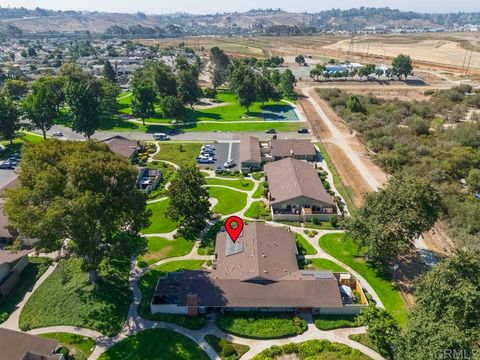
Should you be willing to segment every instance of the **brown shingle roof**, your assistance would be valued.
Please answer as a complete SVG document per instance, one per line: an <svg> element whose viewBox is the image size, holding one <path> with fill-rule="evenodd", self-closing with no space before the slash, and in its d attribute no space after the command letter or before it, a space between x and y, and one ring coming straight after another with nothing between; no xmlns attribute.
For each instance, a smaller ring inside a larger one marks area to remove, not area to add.
<svg viewBox="0 0 480 360"><path fill-rule="evenodd" d="M342 302L338 283L333 274L329 272L318 279L303 277L296 279L283 280L261 283L236 280L222 280L216 279L207 272L189 271L184 274L179 290L177 306L185 306L187 302L187 295L193 293L198 295L198 306L231 307L321 307L337 308L342 306Z"/></svg>
<svg viewBox="0 0 480 360"><path fill-rule="evenodd" d="M102 141L109 147L111 151L120 155L124 157L129 158L138 150L138 145L137 141L127 139L121 136L115 136Z"/></svg>
<svg viewBox="0 0 480 360"><path fill-rule="evenodd" d="M231 255L227 255L227 251L228 243L232 241L226 232L218 232L216 240L216 252L218 256L216 269L212 271L212 275L219 279L232 279L243 280L255 278L260 278L277 280L286 277L290 274L298 270L296 255L297 249L293 234L286 229L281 227L272 227L262 223L254 222L245 226L243 233L234 243L244 249Z"/></svg>
<svg viewBox="0 0 480 360"><path fill-rule="evenodd" d="M24 250L14 251L4 250L0 250L0 264L5 263L12 263L16 261L29 254L32 250Z"/></svg>
<svg viewBox="0 0 480 360"><path fill-rule="evenodd" d="M58 341L11 330L0 328L0 360L23 360L26 356L26 354L31 353L44 356L48 358L55 350L58 344Z"/></svg>
<svg viewBox="0 0 480 360"><path fill-rule="evenodd" d="M289 157L294 155L299 156L316 156L316 150L314 145L310 140L294 139L273 139L270 141L271 155L275 157Z"/></svg>
<svg viewBox="0 0 480 360"><path fill-rule="evenodd" d="M248 161L261 162L261 156L259 140L257 138L250 136L242 136L240 142L239 159L240 163Z"/></svg>
<svg viewBox="0 0 480 360"><path fill-rule="evenodd" d="M269 203L273 204L301 197L307 197L329 205L334 205L333 200L331 196L325 189L322 182L313 166L306 162L291 158L287 158L268 164L264 167L268 179L269 189L272 199Z"/></svg>

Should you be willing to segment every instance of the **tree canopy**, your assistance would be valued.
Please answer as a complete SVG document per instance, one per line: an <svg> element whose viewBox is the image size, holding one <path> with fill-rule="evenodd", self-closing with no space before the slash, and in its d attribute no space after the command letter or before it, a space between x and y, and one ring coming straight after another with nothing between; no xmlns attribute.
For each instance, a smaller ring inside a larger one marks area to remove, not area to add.
<svg viewBox="0 0 480 360"><path fill-rule="evenodd" d="M476 359L480 349L478 340L480 336L480 280L480 251L460 251L443 261L421 277L416 286L415 296L416 302L411 312L408 327L398 352L398 358L408 360L435 360L439 358L447 358L447 354L462 354L463 359Z"/></svg>
<svg viewBox="0 0 480 360"><path fill-rule="evenodd" d="M137 233L147 222L145 195L136 189L137 170L127 160L111 152L107 146L101 143L88 141L84 142L59 141L50 139L38 144L28 144L24 146L19 175L19 186L8 192L5 208L11 222L23 237L39 239L39 246L51 249L57 247L66 238L72 239L74 245L72 251L83 259L83 269L90 272L90 281L96 282L96 271L102 259L116 246L130 246L125 243L115 243L120 237L114 236L120 232Z"/></svg>
<svg viewBox="0 0 480 360"><path fill-rule="evenodd" d="M16 132L19 128L19 112L16 105L8 96L4 94L0 94L0 133L4 139L9 140L12 144Z"/></svg>
<svg viewBox="0 0 480 360"><path fill-rule="evenodd" d="M440 196L438 192L427 179L412 176L394 175L386 187L377 192L366 194L363 206L352 214L352 218L347 221L347 230L358 245L367 247L368 260L377 267L385 269L404 251L412 247L415 239L424 232L430 230L437 220L440 212Z"/></svg>
<svg viewBox="0 0 480 360"><path fill-rule="evenodd" d="M168 217L175 221L180 221L181 225L181 233L198 235L206 226L206 222L211 216L209 208L209 193L205 187L206 183L205 179L198 168L192 166L190 167L184 167L180 168L169 188L167 194L170 200L169 207L166 213Z"/></svg>
<svg viewBox="0 0 480 360"><path fill-rule="evenodd" d="M400 78L403 76L407 80L408 76L412 74L413 68L412 61L409 55L399 54L401 55L399 55L393 59L392 66L392 70L393 74Z"/></svg>

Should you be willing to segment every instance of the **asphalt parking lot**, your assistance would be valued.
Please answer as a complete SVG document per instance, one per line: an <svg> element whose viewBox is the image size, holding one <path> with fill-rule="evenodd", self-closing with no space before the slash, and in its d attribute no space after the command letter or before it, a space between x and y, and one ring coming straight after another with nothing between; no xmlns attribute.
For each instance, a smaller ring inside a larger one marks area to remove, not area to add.
<svg viewBox="0 0 480 360"><path fill-rule="evenodd" d="M223 167L224 163L229 159L234 159L236 166L229 169L233 171L239 169L238 165L239 161L239 146L240 146L239 142L225 141L226 142L212 143L207 143L203 145L209 144L215 146L215 154L216 162L211 164L197 164L199 167L216 169L218 166Z"/></svg>

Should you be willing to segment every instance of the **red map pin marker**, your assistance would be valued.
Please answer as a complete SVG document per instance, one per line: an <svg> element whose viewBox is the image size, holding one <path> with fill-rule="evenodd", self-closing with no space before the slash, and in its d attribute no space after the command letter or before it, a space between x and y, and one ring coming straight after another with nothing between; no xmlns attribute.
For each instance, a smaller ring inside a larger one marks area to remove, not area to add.
<svg viewBox="0 0 480 360"><path fill-rule="evenodd" d="M237 216L231 216L226 220L225 225L226 230L228 234L234 243L237 240L241 233L243 229L244 225L243 220ZM236 223L236 228L232 227L233 222L235 225Z"/></svg>

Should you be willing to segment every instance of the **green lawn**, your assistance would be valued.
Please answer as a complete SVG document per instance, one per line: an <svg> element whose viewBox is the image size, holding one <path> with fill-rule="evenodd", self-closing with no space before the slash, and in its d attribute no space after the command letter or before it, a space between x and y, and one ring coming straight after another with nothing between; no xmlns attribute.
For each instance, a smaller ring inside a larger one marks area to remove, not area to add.
<svg viewBox="0 0 480 360"><path fill-rule="evenodd" d="M155 155L154 159L160 160L164 160L169 161L181 166L196 165L196 157L198 157L201 149L202 143L188 143L160 142L160 152Z"/></svg>
<svg viewBox="0 0 480 360"><path fill-rule="evenodd" d="M75 356L70 360L87 360L93 351L96 345L94 340L88 337L81 336L76 334L66 333L48 333L42 334L40 336L56 340L60 342L59 346L69 348L69 356Z"/></svg>
<svg viewBox="0 0 480 360"><path fill-rule="evenodd" d="M225 339L221 339L213 335L208 334L204 338L208 344L214 349L216 353L220 356L221 360L237 360L241 358L244 354L250 350L249 346L244 345L231 342ZM230 345L233 349L232 354L227 355L230 351L227 350Z"/></svg>
<svg viewBox="0 0 480 360"><path fill-rule="evenodd" d="M52 260L48 258L38 257L30 257L30 263L20 275L20 280L15 287L15 288L8 296L5 301L0 303L0 323L1 323L7 320L11 313L15 311L17 306L22 300L27 292L34 286L36 282L45 272L51 264Z"/></svg>
<svg viewBox="0 0 480 360"><path fill-rule="evenodd" d="M254 185L253 181L246 179L234 179L230 180L219 178L207 178L207 184L212 185L219 185L226 186L241 190L249 191L253 189Z"/></svg>
<svg viewBox="0 0 480 360"><path fill-rule="evenodd" d="M209 187L208 189L210 196L218 200L217 206L216 204L212 211L223 215L227 215L235 213L241 210L246 206L247 200L247 194L237 191L224 188L214 187Z"/></svg>
<svg viewBox="0 0 480 360"><path fill-rule="evenodd" d="M128 309L132 299L132 295L128 285L128 276L130 268L129 260L104 260L101 265L99 273L99 282L96 288L88 282L88 274L81 270L81 259L73 257L60 263L55 270L30 297L20 315L19 325L22 330L60 325L78 326L95 330L109 336L114 336L121 330L127 314Z"/></svg>
<svg viewBox="0 0 480 360"><path fill-rule="evenodd" d="M389 278L380 274L367 264L362 256L358 256L358 248L350 238L340 233L335 234L328 234L321 237L319 241L320 246L328 253L344 263L362 275L368 283L372 286L386 308L402 327L405 327L407 323L407 308L397 287L393 284Z"/></svg>
<svg viewBox="0 0 480 360"><path fill-rule="evenodd" d="M361 334L355 334L349 335L349 337L350 339L359 343L379 353L379 349L377 347L372 341L369 336L365 333Z"/></svg>
<svg viewBox="0 0 480 360"><path fill-rule="evenodd" d="M264 195L264 188L265 190L264 182L260 182L259 186L258 187L255 191L252 196L252 198L258 199L263 197Z"/></svg>
<svg viewBox="0 0 480 360"><path fill-rule="evenodd" d="M245 212L245 216L251 218L255 219L259 219L269 221L271 220L271 214L270 210L263 201L256 201L251 204L251 205L247 211Z"/></svg>
<svg viewBox="0 0 480 360"><path fill-rule="evenodd" d="M356 315L314 315L314 323L317 328L325 331L342 328L348 328L361 326L356 322Z"/></svg>
<svg viewBox="0 0 480 360"><path fill-rule="evenodd" d="M371 360L371 358L359 351L342 344L336 343L332 343L326 340L311 340L301 343L292 343L280 346L274 346L258 354L251 359L254 360L275 360L289 355L294 354L298 360Z"/></svg>
<svg viewBox="0 0 480 360"><path fill-rule="evenodd" d="M203 317L193 318L186 315L162 314L151 314L150 308L150 304L158 279L167 273L182 270L200 270L205 262L201 260L183 260L181 261L174 261L163 264L147 271L138 281L138 286L141 291L142 295L141 301L138 307L138 313L140 317L147 319L175 323L191 329L197 329L202 328L205 324L205 318Z"/></svg>
<svg viewBox="0 0 480 360"><path fill-rule="evenodd" d="M295 238L299 254L304 255L313 255L317 254L317 252L313 246L301 235L297 233L295 233Z"/></svg>
<svg viewBox="0 0 480 360"><path fill-rule="evenodd" d="M347 272L347 270L342 267L331 260L319 258L317 259L307 259L306 261L306 265L302 266L302 268L312 270L329 270L333 272Z"/></svg>
<svg viewBox="0 0 480 360"><path fill-rule="evenodd" d="M143 233L148 234L155 234L168 233L174 230L178 227L178 223L166 217L165 213L169 205L169 200L168 199L161 201L150 204L147 205L147 209L151 210L152 214L150 218L151 224L146 228L142 230Z"/></svg>
<svg viewBox="0 0 480 360"><path fill-rule="evenodd" d="M127 338L116 344L100 356L98 360L169 360L173 359L184 360L209 360L207 354L193 341L187 337L179 333L165 329L149 329Z"/></svg>
<svg viewBox="0 0 480 360"><path fill-rule="evenodd" d="M162 237L148 237L148 248L147 253L137 258L140 267L145 267L163 259L187 255L192 249L194 244L194 240L187 240L182 237L172 240L167 239Z"/></svg>
<svg viewBox="0 0 480 360"><path fill-rule="evenodd" d="M0 154L0 160L8 158L13 154L20 151L23 145L31 143L34 144L43 141L43 136L38 136L38 135L21 132L17 132L11 144L9 140L1 140L0 143L5 149Z"/></svg>
<svg viewBox="0 0 480 360"><path fill-rule="evenodd" d="M228 333L242 337L257 339L271 339L295 336L306 331L307 327L306 321L291 314L274 313L232 313L216 317L216 324L220 329Z"/></svg>

